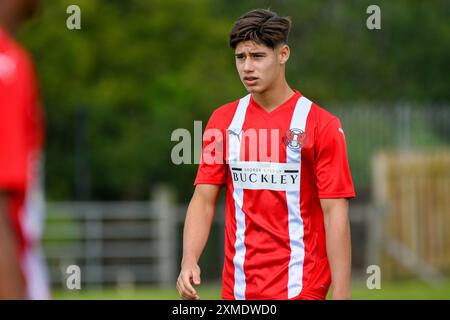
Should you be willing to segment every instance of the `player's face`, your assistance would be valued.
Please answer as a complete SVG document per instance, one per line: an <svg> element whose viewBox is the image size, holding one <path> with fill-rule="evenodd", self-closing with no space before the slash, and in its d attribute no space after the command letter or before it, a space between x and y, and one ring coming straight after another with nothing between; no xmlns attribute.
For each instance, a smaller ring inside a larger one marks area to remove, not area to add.
<svg viewBox="0 0 450 320"><path fill-rule="evenodd" d="M236 65L240 78L249 93L262 93L273 87L275 83L284 77L283 68L285 62L284 58L280 55L280 48L273 49L262 44L259 44L252 41L244 41L237 44L236 49L235 48Z"/></svg>

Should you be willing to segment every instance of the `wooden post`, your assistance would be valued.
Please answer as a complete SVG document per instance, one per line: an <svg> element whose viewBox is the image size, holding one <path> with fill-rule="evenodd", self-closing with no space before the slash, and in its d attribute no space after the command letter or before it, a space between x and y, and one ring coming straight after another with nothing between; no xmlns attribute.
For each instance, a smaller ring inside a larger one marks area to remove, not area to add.
<svg viewBox="0 0 450 320"><path fill-rule="evenodd" d="M402 266L431 284L439 283L442 278L441 272L449 272L447 260L450 255L450 239L448 235L450 231L450 202L448 198L450 187L450 150L446 149L442 152L420 152L404 151L380 154L375 157L372 166L374 177L374 201L376 206L389 205L389 215L383 223L382 239L384 252L382 256L383 272L385 279L397 275L401 275ZM373 248L377 235L377 222L372 219L370 223L369 236L369 241L372 245L367 254L374 255L380 250Z"/></svg>

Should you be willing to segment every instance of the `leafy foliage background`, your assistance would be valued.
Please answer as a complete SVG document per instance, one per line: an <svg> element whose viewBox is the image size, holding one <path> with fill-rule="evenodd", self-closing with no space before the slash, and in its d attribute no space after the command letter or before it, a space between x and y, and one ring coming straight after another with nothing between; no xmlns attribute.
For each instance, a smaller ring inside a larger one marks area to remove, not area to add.
<svg viewBox="0 0 450 320"><path fill-rule="evenodd" d="M160 182L168 183L176 189L179 201L185 201L191 196L197 165L175 166L170 159L170 152L175 143L170 140L171 132L177 128L186 128L193 133L193 120L203 120L204 125L214 109L246 94L235 71L233 51L228 47L228 35L235 20L242 14L254 8L270 8L282 15L289 15L293 22L290 38L292 53L288 66L288 80L292 86L323 107L362 104L376 105L382 103L392 104L404 101L415 104L444 104L450 102L450 2L442 0L421 1L413 0L378 1L382 14L382 30L371 31L366 28L367 8L373 1L309 1L287 0L270 1L206 0L128 0L63 0L59 1L44 1L39 15L21 30L20 38L34 56L40 79L46 116L47 132L46 156L47 160L47 197L52 200L71 199L123 200L130 199L148 199L152 187ZM81 30L67 30L66 25L66 7L74 3L82 9Z"/></svg>

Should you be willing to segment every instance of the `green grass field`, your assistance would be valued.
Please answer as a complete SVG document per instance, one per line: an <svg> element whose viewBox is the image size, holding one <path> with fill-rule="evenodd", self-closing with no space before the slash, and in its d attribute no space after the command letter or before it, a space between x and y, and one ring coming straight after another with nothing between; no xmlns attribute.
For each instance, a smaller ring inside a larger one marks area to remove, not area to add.
<svg viewBox="0 0 450 320"><path fill-rule="evenodd" d="M394 300L443 299L450 299L450 281L445 282L435 287L416 281L401 282L384 284L383 283L381 289L368 290L363 284L358 283L352 287L352 299L357 300ZM53 299L60 299L64 300L69 299L104 300L102 299L115 300L119 299L124 300L179 300L178 294L175 288L164 288L151 287L147 288L137 288L134 290L123 290L119 291L115 289L93 290L54 290L53 295ZM197 288L201 299L210 300L220 300L220 286L209 286L205 285Z"/></svg>

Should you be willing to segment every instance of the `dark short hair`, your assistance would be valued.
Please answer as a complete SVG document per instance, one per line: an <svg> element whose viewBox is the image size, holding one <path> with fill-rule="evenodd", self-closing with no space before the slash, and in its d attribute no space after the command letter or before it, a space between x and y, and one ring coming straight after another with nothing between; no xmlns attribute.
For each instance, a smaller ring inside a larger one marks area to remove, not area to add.
<svg viewBox="0 0 450 320"><path fill-rule="evenodd" d="M230 47L235 49L239 42L251 40L259 44L263 44L273 49L278 45L287 43L289 33L291 25L291 21L289 17L284 17L278 16L275 12L264 9L257 9L249 12L238 18L233 27L230 34Z"/></svg>

